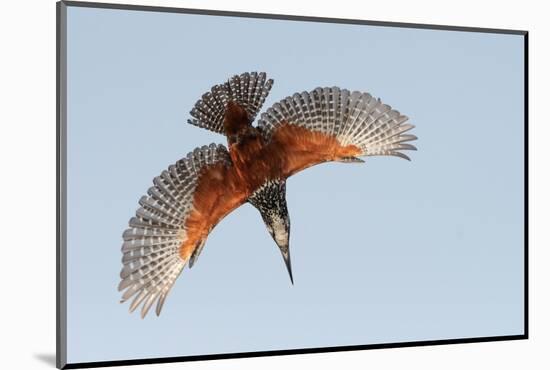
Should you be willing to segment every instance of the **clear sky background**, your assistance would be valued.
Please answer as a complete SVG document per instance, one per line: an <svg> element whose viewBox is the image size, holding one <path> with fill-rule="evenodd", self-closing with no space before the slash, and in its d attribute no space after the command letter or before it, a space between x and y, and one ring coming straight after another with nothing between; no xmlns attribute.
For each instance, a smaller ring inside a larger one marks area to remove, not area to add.
<svg viewBox="0 0 550 370"><path fill-rule="evenodd" d="M78 362L192 355L517 334L523 333L523 40L521 36L222 17L68 7L68 362ZM295 286L291 286L279 251L267 232L257 211L248 204L236 210L214 229L195 267L182 273L169 296L160 317L128 314L128 304L118 304L122 233L155 175L196 147L213 142L225 143L223 136L186 124L190 109L201 94L238 72L265 71L276 81L264 108L292 93L321 86L333 86L369 92L410 117L419 138L411 163L397 158L367 158L367 164L326 164L308 169L288 180L287 198L292 225L291 248Z"/></svg>

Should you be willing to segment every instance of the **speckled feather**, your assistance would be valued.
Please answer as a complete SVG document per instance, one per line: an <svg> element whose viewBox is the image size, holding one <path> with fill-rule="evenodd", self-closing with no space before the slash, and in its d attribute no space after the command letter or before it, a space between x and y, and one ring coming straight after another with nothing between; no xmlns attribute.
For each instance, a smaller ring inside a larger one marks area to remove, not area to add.
<svg viewBox="0 0 550 370"><path fill-rule="evenodd" d="M417 139L415 135L404 135L415 126L406 123L408 118L369 94L356 91L352 92L336 87L317 88L308 92L297 93L282 100L266 110L260 117L258 121L258 128L262 133L265 139L269 141L274 132L280 127L286 124L294 125L335 137L342 146L354 145L361 149L361 156L388 155L410 159L400 151L417 149L406 142ZM345 161L354 161L352 158Z"/></svg>
<svg viewBox="0 0 550 370"><path fill-rule="evenodd" d="M122 257L123 267L120 273L121 280L119 286L120 291L125 290L122 296L122 303L134 297L130 307L131 312L142 303L141 316L145 316L153 304L157 301L156 314L160 314L164 301L175 281L188 261L182 259L179 251L186 238L185 221L192 208L195 189L199 180L201 171L211 165L221 163L231 166L228 150L222 145L212 144L196 149L157 176L153 181L154 185L139 201L140 207L136 212L136 216L130 219L128 228L123 234ZM191 257L194 262L200 252L199 247Z"/></svg>
<svg viewBox="0 0 550 370"><path fill-rule="evenodd" d="M248 202L258 209L263 217L273 215L288 215L288 212L286 204L286 180L282 179L273 179L275 180L270 180L265 183L259 188L248 198Z"/></svg>
<svg viewBox="0 0 550 370"><path fill-rule="evenodd" d="M187 120L190 124L210 130L221 134L225 134L223 124L224 113L226 106L229 101L233 101L239 103L247 112L252 122L261 108L273 84L273 79L266 79L266 74L263 72L249 72L231 77L226 83L213 86L210 92L205 93L196 103L190 114L194 118Z"/></svg>

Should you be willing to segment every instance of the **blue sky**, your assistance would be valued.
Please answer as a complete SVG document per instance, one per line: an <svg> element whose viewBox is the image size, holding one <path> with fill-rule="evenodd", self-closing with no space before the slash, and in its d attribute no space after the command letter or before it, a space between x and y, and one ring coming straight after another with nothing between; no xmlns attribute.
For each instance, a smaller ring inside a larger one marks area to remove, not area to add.
<svg viewBox="0 0 550 370"><path fill-rule="evenodd" d="M77 362L410 341L523 333L523 40L521 36L175 14L68 7L68 361ZM187 124L188 113L201 94L234 74L253 70L266 72L276 81L264 108L292 93L322 86L333 86L369 92L409 116L418 139L411 163L397 158L368 158L365 165L327 164L313 167L288 179L287 198L292 225L291 248L295 286L291 286L281 257L256 210L248 204L236 210L214 229L194 269L185 269L168 298L160 318L152 315L142 320L118 302L121 235L155 175L198 146L213 142L224 143L224 137Z"/></svg>

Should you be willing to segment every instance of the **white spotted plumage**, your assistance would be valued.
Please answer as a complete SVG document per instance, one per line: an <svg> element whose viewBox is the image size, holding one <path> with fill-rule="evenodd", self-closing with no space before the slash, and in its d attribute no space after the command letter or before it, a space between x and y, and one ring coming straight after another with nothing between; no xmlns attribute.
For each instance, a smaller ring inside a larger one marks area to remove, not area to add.
<svg viewBox="0 0 550 370"><path fill-rule="evenodd" d="M227 102L232 101L239 103L247 112L252 122L261 108L273 84L273 79L266 79L266 74L263 72L249 72L231 77L226 83L213 86L210 92L205 93L196 103L190 114L194 118L187 120L190 124L210 130L221 134L225 134L223 124L224 114Z"/></svg>
<svg viewBox="0 0 550 370"><path fill-rule="evenodd" d="M342 146L354 145L361 149L360 156L389 155L409 159L401 150L415 150L416 148L407 142L415 140L416 136L403 134L415 126L406 123L408 118L369 94L356 91L352 92L336 87L317 88L308 92L297 93L278 102L261 114L257 126L268 141L275 130L285 123L300 126L310 130L324 133L335 137Z"/></svg>
<svg viewBox="0 0 550 370"><path fill-rule="evenodd" d="M123 233L122 258L123 267L120 273L119 291L124 291L121 302L124 302L134 297L129 309L133 311L142 303L141 316L145 316L153 304L157 301L156 312L159 315L167 295L177 278L188 261L182 259L179 253L180 246L186 239L185 221L192 208L194 191L202 168L221 162L231 166L228 150L222 145L211 144L194 150L185 158L172 165L153 180L154 184L139 201L140 207L129 221L129 228ZM191 258L196 259L198 252Z"/></svg>

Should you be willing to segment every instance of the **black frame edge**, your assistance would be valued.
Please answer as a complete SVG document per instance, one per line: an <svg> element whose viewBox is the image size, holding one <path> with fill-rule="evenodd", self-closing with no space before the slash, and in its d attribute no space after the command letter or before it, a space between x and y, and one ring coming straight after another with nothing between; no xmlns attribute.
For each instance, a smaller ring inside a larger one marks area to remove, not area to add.
<svg viewBox="0 0 550 370"><path fill-rule="evenodd" d="M57 138L56 143L56 184L57 206L56 226L57 230L56 247L56 367L60 369L72 369L198 361L243 358L262 357L380 349L491 342L529 339L529 255L528 251L529 231L528 181L529 169L528 163L529 153L529 131L528 127L529 115L528 31L524 30L515 30L452 26L331 18L304 16L212 10L123 4L73 1L61 0L56 3L56 25L57 55L56 72L57 76L56 117ZM66 115L67 104L66 89L67 78L66 74L67 46L66 12L68 6L94 8L177 13L300 21L304 21L422 29L504 34L519 35L524 36L524 243L524 334L499 336L418 341L344 346L249 352L139 359L72 363L67 363L66 340L66 221Z"/></svg>
<svg viewBox="0 0 550 370"><path fill-rule="evenodd" d="M523 260L524 284L524 324L523 322L525 338L529 338L529 32L526 32L523 39L524 44L523 57L523 71L524 75L523 79L524 99L523 105L524 119L523 137L524 155L524 190L524 206L525 208L523 216L524 228L523 232L525 237L524 242L525 244Z"/></svg>
<svg viewBox="0 0 550 370"><path fill-rule="evenodd" d="M66 319L67 315L66 284L66 180L66 117L67 107L66 84L67 56L66 52L67 28L67 5L62 2L56 2L56 9L56 230L56 355L56 367L60 369L65 367L67 363L67 324Z"/></svg>
<svg viewBox="0 0 550 370"><path fill-rule="evenodd" d="M124 360L106 361L68 364L63 369L93 368L100 367L122 366L167 363L184 362L244 358L263 357L322 353L333 352L344 352L365 350L429 346L438 345L461 344L502 341L521 340L527 339L526 335L510 335L508 336L483 337L455 339L434 340L407 342L373 344L367 345L348 346L317 348L296 349L235 353L189 356Z"/></svg>
<svg viewBox="0 0 550 370"><path fill-rule="evenodd" d="M124 4L62 0L67 6L122 10L145 11L158 12L179 13L204 15L255 18L279 20L302 21L326 23L354 24L387 27L394 27L439 30L505 34L525 35L527 30L497 29L476 27L451 26L426 24L418 23L396 22L339 18L332 18L312 16L290 15L281 14L259 13L218 10L154 6Z"/></svg>

